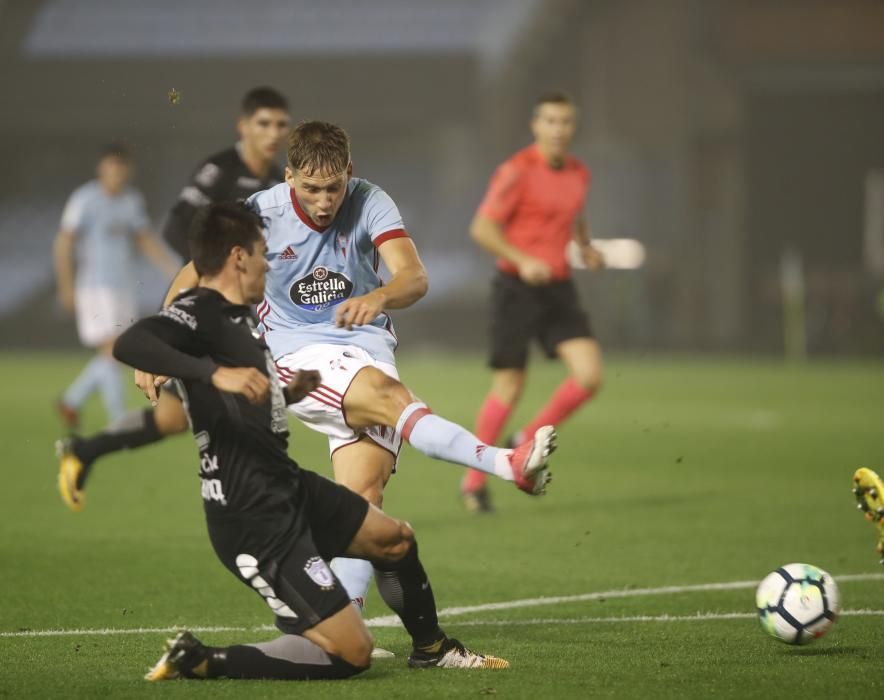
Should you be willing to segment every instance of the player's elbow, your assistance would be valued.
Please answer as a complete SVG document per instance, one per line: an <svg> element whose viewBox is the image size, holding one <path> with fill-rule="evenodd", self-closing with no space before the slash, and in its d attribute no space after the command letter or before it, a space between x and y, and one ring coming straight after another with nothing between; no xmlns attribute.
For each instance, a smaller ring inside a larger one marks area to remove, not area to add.
<svg viewBox="0 0 884 700"><path fill-rule="evenodd" d="M428 274L425 268L422 265L416 272L414 278L414 287L415 301L421 299L428 293L429 287L429 283Z"/></svg>

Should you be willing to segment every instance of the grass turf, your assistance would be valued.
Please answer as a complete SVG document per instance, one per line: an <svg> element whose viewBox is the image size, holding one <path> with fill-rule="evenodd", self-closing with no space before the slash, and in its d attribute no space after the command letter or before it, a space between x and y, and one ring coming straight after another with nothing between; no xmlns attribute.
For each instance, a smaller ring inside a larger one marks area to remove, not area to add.
<svg viewBox="0 0 884 700"><path fill-rule="evenodd" d="M771 362L615 358L608 363L606 387L598 399L562 428L550 494L534 500L501 483L493 489L498 513L490 517L467 516L456 495L460 468L432 462L408 448L386 495L386 510L413 523L441 607L618 589L761 579L771 569L793 560L814 563L834 573L878 573L872 529L852 510L849 479L855 466L884 467L882 364L816 364L793 368ZM843 617L827 637L806 648L792 648L766 637L754 619L600 622L580 619L753 611L753 591L743 589L650 595L481 612L445 618L443 626L469 645L511 659L507 672L415 672L404 667L408 638L399 628L376 628L377 642L400 655L347 682L315 682L306 687L274 682L146 683L140 677L160 652L163 633L0 638L0 697L281 697L308 691L311 697L389 698L494 696L507 698L612 696L753 697L884 695L884 617ZM271 622L266 606L216 562L204 532L193 444L185 437L106 459L95 468L84 513L70 514L56 495L52 441L60 429L50 411L51 400L74 375L85 356L5 355L0 357L2 442L5 465L0 495L1 633L53 629L138 629L181 625L247 628L201 634L209 644L258 641L274 634L255 628ZM403 357L402 378L440 414L470 426L488 379L479 357ZM291 453L305 466L329 474L325 443L319 435L294 424ZM527 419L562 375L557 365L536 364L516 422ZM884 581L842 582L844 608L884 610ZM96 401L86 411L87 429L101 426L102 410ZM388 614L373 592L367 615Z"/></svg>

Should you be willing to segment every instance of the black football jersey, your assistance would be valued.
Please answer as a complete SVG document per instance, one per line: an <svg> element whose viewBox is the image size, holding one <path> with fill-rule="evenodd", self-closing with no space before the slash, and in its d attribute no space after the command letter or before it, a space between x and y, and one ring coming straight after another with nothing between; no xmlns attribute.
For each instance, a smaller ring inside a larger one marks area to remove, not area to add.
<svg viewBox="0 0 884 700"><path fill-rule="evenodd" d="M188 230L194 215L199 208L215 202L244 200L256 192L267 189L283 181L284 173L277 165L273 165L265 178L256 177L241 158L238 146L233 146L212 156L202 163L182 190L165 223L162 234L166 241L185 262L191 260L188 245Z"/></svg>

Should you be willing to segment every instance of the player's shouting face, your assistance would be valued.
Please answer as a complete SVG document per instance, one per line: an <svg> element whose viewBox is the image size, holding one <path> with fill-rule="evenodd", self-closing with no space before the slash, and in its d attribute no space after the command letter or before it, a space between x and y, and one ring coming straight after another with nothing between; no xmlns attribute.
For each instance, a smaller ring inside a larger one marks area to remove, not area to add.
<svg viewBox="0 0 884 700"><path fill-rule="evenodd" d="M324 228L330 225L343 202L352 170L352 166L348 165L346 169L337 173L329 173L325 171L311 171L306 168L294 169L290 167L286 167L286 180L296 197L302 209L318 227Z"/></svg>

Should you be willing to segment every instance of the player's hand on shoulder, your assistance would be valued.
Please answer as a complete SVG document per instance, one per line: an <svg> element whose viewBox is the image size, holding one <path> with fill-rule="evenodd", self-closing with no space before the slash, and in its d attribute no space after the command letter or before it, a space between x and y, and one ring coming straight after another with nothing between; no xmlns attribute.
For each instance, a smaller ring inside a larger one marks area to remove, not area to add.
<svg viewBox="0 0 884 700"><path fill-rule="evenodd" d="M552 271L549 265L538 258L527 257L517 264L520 279L527 284L534 286L538 286L546 284L550 282L552 278Z"/></svg>
<svg viewBox="0 0 884 700"><path fill-rule="evenodd" d="M318 387L321 382L321 376L318 370L299 370L286 387L284 392L287 404L297 403Z"/></svg>
<svg viewBox="0 0 884 700"><path fill-rule="evenodd" d="M265 401L269 395L270 381L262 372L255 368L242 368L220 367L211 376L212 385L219 390L242 395L252 403L259 404Z"/></svg>
<svg viewBox="0 0 884 700"><path fill-rule="evenodd" d="M152 405L156 405L159 397L160 387L170 379L162 375L156 375L139 370L135 370L134 375L134 380L136 385L144 394L151 401Z"/></svg>
<svg viewBox="0 0 884 700"><path fill-rule="evenodd" d="M604 256L601 251L595 248L590 242L581 247L582 257L587 269L594 271L604 268L606 264Z"/></svg>
<svg viewBox="0 0 884 700"><path fill-rule="evenodd" d="M349 299L338 305L336 313L336 326L351 330L355 326L361 326L371 323L384 309L383 299L380 294L371 293Z"/></svg>

